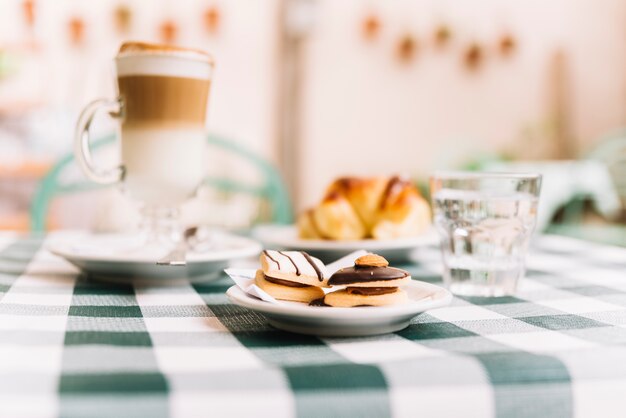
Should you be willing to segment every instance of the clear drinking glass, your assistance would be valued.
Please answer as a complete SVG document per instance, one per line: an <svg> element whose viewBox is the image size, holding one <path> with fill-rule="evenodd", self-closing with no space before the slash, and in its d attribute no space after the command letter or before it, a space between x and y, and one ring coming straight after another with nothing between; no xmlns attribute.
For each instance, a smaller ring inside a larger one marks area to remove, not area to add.
<svg viewBox="0 0 626 418"><path fill-rule="evenodd" d="M444 268L443 276L445 285L455 294L473 296L501 296L514 294L519 281L525 273L525 261L529 240L535 225L541 182L541 174L466 172L440 172L432 176L430 183L431 196L434 209L434 222L439 234Z"/></svg>

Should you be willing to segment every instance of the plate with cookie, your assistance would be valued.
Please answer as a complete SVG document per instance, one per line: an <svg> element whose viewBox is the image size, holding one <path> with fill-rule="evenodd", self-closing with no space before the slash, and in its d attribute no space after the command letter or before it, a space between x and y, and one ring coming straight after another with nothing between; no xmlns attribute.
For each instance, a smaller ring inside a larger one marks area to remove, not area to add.
<svg viewBox="0 0 626 418"><path fill-rule="evenodd" d="M421 246L436 242L436 237L432 231L430 206L411 181L401 176L388 177L343 177L337 179L329 185L321 201L315 206L300 213L296 225L262 225L253 230L253 235L267 247L304 251L325 261L333 260L357 250L364 249L379 254L392 261L403 261L409 259L412 251Z"/></svg>
<svg viewBox="0 0 626 418"><path fill-rule="evenodd" d="M349 255L328 265L305 252L293 251L264 250L260 257L260 268L256 270L229 269L225 270L236 284L227 290L227 295L233 303L248 308L265 316L272 326L286 331L321 336L341 336L345 337L374 335L395 332L408 326L412 318L427 310L447 306L453 297L448 290L429 283L413 280L408 272L398 268L391 267L386 259L380 255L361 251Z"/></svg>

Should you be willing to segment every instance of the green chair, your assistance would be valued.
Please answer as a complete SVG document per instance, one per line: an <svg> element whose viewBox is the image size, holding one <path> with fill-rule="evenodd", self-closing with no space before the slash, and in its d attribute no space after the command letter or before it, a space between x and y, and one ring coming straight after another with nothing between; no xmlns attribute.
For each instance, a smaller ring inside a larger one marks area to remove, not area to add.
<svg viewBox="0 0 626 418"><path fill-rule="evenodd" d="M611 177L615 189L620 199L622 207L622 223L615 222L595 225L582 223L586 196L579 196L567 204L563 210L561 223L550 224L547 232L556 234L569 236L601 243L616 245L626 247L626 226L623 222L626 211L626 131L622 130L604 138L585 158L601 161L606 165Z"/></svg>
<svg viewBox="0 0 626 418"><path fill-rule="evenodd" d="M224 177L207 177L203 184L221 191L227 192L248 194L268 203L270 215L264 220L280 224L287 224L293 222L293 215L287 191L279 173L274 166L257 155L237 144L222 137L214 135L208 135L207 140L209 145L222 149L244 160L253 166L261 173L263 180L260 186L246 184ZM53 197L97 189L104 187L91 182L84 181L61 184L60 178L65 169L74 161L73 153L69 153L58 160L38 185L30 209L30 226L32 232L41 232L45 230L47 213ZM91 146L92 151L114 143L116 135L109 135L94 142Z"/></svg>
<svg viewBox="0 0 626 418"><path fill-rule="evenodd" d="M604 139L599 146L594 149L588 156L588 158L599 160L604 162L607 166L612 178L618 195L622 203L623 210L626 210L626 131L620 131Z"/></svg>

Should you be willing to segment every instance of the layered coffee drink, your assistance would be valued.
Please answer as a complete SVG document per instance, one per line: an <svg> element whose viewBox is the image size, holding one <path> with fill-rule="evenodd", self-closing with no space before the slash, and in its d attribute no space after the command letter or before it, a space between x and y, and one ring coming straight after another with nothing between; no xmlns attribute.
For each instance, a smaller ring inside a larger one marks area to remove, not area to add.
<svg viewBox="0 0 626 418"><path fill-rule="evenodd" d="M192 196L204 177L206 133L205 129L208 99L213 65L211 57L202 51L134 42L123 44L116 58L117 77L121 106L121 154L124 171L124 183L131 196L147 204L166 206L176 206Z"/></svg>

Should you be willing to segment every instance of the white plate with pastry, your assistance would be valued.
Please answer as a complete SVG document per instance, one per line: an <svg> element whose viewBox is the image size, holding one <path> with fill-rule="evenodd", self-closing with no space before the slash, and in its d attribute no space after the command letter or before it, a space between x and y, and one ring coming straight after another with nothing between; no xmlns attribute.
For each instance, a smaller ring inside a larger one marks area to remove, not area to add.
<svg viewBox="0 0 626 418"><path fill-rule="evenodd" d="M314 239L304 239L300 237L297 226L293 225L259 225L253 231L253 237L259 241L267 248L277 248L285 250L294 250L305 251L311 255L319 258L325 262L337 259L357 250L364 250L377 253L392 261L405 261L411 258L411 254L420 247L438 244L437 237L433 229L428 229L419 236L389 239L334 240Z"/></svg>
<svg viewBox="0 0 626 418"><path fill-rule="evenodd" d="M382 307L365 307L343 308L312 307L295 302L286 302L282 304L271 304L247 294L236 285L228 289L227 294L232 302L264 315L272 326L287 331L311 335L348 337L376 335L399 331L409 325L412 318L428 310L447 306L452 299L452 295L444 288L424 282L413 281L405 287L409 300L406 304Z"/></svg>
<svg viewBox="0 0 626 418"><path fill-rule="evenodd" d="M227 294L233 303L248 308L265 316L270 324L279 329L298 333L322 336L341 336L346 337L375 335L398 331L408 326L412 318L424 311L448 305L453 297L449 291L433 284L412 280L408 272L389 266L387 260L379 255L362 252L348 256L326 267L321 261L303 252L267 250L261 256L261 268L257 270L226 270L237 284L228 289Z"/></svg>
<svg viewBox="0 0 626 418"><path fill-rule="evenodd" d="M291 227L261 227L255 231L255 236L267 246L304 250L325 260L334 259L357 249L364 249L377 252L389 259L396 260L408 258L412 250L431 238L426 232L431 228L431 215L430 206L410 180L397 175L385 177L340 177L330 184L318 204L299 214L296 225Z"/></svg>
<svg viewBox="0 0 626 418"><path fill-rule="evenodd" d="M207 281L219 279L224 268L228 267L232 261L255 256L261 252L260 244L248 238L220 232L213 236L215 243L208 249L201 251L190 250L186 255L186 266L167 266L157 265L155 261L168 254L168 249L158 246L141 246L141 237L131 234L94 234L83 232L64 232L56 235L52 241L47 244L47 249L52 253L67 260L92 278L112 282L145 282L153 284L164 284L176 280Z"/></svg>

